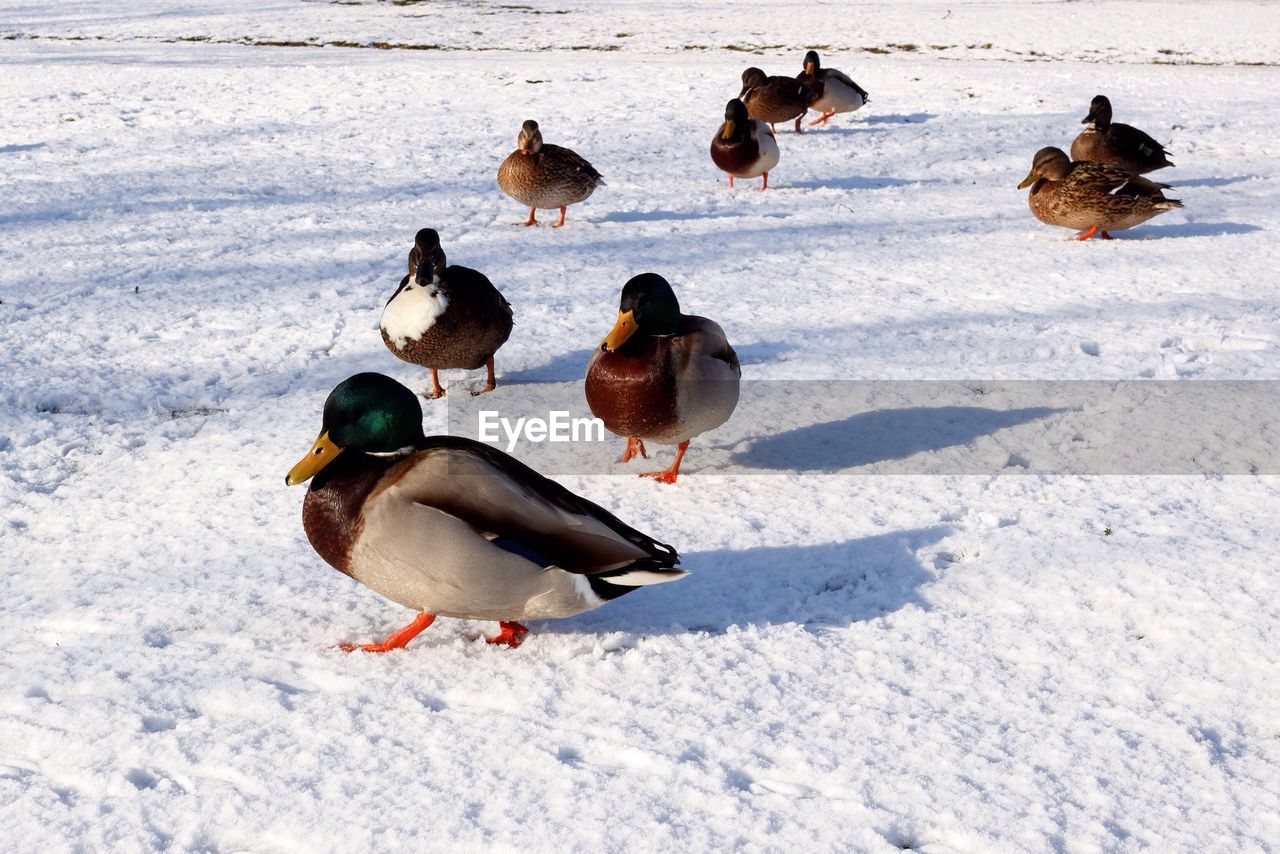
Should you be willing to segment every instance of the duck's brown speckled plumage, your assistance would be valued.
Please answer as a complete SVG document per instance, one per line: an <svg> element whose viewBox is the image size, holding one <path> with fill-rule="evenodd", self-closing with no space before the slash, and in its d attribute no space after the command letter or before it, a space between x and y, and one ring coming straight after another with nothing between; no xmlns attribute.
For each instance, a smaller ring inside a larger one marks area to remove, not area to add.
<svg viewBox="0 0 1280 854"><path fill-rule="evenodd" d="M742 79L743 87L738 98L745 104L750 117L774 124L795 119L795 129L800 132L800 120L808 109L811 98L809 90L793 77L766 76L762 70L752 67L743 72Z"/></svg>
<svg viewBox="0 0 1280 854"><path fill-rule="evenodd" d="M585 200L604 182L601 174L586 160L572 150L543 142L536 122L526 120L520 134L519 147L504 160L499 169L497 179L502 190L529 208L550 209L559 208Z"/></svg>
<svg viewBox="0 0 1280 854"><path fill-rule="evenodd" d="M1092 99L1090 112L1082 122L1089 125L1071 144L1071 159L1078 161L1091 161L1137 174L1142 174L1175 165L1168 159L1166 149L1148 134L1130 125L1112 122L1112 108L1108 98L1100 95Z"/></svg>
<svg viewBox="0 0 1280 854"><path fill-rule="evenodd" d="M1162 213L1182 206L1181 200L1166 198L1162 191L1168 187L1132 173L1089 161L1071 162L1060 149L1046 148L1037 153L1032 170L1022 186L1032 182L1028 200L1031 211L1041 222L1078 230L1099 229L1105 232L1132 228Z"/></svg>

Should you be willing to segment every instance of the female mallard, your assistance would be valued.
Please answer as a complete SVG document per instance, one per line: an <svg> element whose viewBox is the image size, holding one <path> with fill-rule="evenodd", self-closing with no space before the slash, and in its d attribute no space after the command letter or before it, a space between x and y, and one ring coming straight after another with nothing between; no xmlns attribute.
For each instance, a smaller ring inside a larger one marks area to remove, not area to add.
<svg viewBox="0 0 1280 854"><path fill-rule="evenodd" d="M601 174L583 158L571 150L558 146L544 143L536 121L524 121L518 140L518 148L505 159L499 169L497 179L500 186L508 195L530 208L526 226L537 225L535 214L537 208L548 209L559 208L560 216L554 227L564 226L567 205L586 200L597 187L604 184Z"/></svg>
<svg viewBox="0 0 1280 854"><path fill-rule="evenodd" d="M824 124L837 113L852 112L861 108L869 99L868 93L841 71L829 68L822 68L818 53L810 49L804 59L804 70L795 78L811 92L809 107L823 112L819 118L809 123L811 125Z"/></svg>
<svg viewBox="0 0 1280 854"><path fill-rule="evenodd" d="M423 395L433 400L446 394L438 379L438 369L487 369L487 386L476 394L492 391L495 387L494 354L509 337L513 324L512 308L482 272L456 265L448 266L436 230L422 228L415 237L415 245L409 256L409 271L385 306L380 323L383 342L400 359L430 369L432 389Z"/></svg>
<svg viewBox="0 0 1280 854"><path fill-rule="evenodd" d="M711 143L710 151L713 162L721 169L729 174L729 183L732 188L734 178L752 178L763 175L762 191L767 189L768 173L779 161L779 151L773 132L765 122L749 118L746 108L740 100L731 99L726 106L725 119Z"/></svg>
<svg viewBox="0 0 1280 854"><path fill-rule="evenodd" d="M1099 95L1092 99L1089 113L1081 123L1089 126L1071 143L1071 159L1078 161L1091 161L1137 174L1141 174L1175 165L1167 159L1167 153L1163 146L1146 133L1129 125L1112 122L1112 107L1107 97Z"/></svg>
<svg viewBox="0 0 1280 854"><path fill-rule="evenodd" d="M1085 231L1077 239L1085 240L1099 233L1105 239L1111 239L1109 231L1134 227L1166 211L1182 207L1181 200L1166 198L1160 191L1169 187L1131 173L1089 161L1071 162L1059 148L1047 147L1036 153L1030 174L1018 185L1019 190L1030 186L1029 205L1034 215L1044 223Z"/></svg>
<svg viewBox="0 0 1280 854"><path fill-rule="evenodd" d="M310 450L286 476L287 486L312 480L303 505L303 527L312 546L328 564L385 597L420 612L413 622L378 643L343 648L380 652L400 648L440 616L500 621L502 631L489 642L518 646L527 629L516 621L570 616L597 607L637 587L683 578L676 551L627 525L607 511L546 478L501 451L470 439L443 436L425 437L421 428L422 410L414 394L389 377L364 372L339 383L325 402L321 432Z"/></svg>
<svg viewBox="0 0 1280 854"><path fill-rule="evenodd" d="M617 323L588 362L584 391L590 409L612 433L628 437L623 463L637 455L647 458L643 440L678 445L677 456L668 470L643 473L664 483L676 483L681 461L692 438L726 423L737 404L741 372L738 359L719 325L706 318L682 314L676 296L665 279L651 272L631 278L623 289Z"/></svg>
<svg viewBox="0 0 1280 854"><path fill-rule="evenodd" d="M770 124L771 128L774 124L795 119L795 132L802 133L801 121L810 103L809 89L793 78L766 75L760 68L751 67L742 73L743 87L738 98L744 103L751 118L762 120Z"/></svg>

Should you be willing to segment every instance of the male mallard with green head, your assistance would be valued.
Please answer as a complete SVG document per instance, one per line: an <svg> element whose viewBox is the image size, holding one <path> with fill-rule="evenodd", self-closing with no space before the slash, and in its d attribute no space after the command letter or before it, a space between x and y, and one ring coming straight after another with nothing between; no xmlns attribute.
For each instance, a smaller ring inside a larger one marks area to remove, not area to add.
<svg viewBox="0 0 1280 854"><path fill-rule="evenodd" d="M1112 122L1112 105L1107 97L1100 95L1093 97L1089 113L1081 122L1089 126L1074 139L1071 148L1071 158L1076 161L1092 161L1136 174L1140 174L1175 165L1167 159L1167 153L1163 146L1145 132L1126 124Z"/></svg>
<svg viewBox="0 0 1280 854"><path fill-rule="evenodd" d="M767 189L769 171L777 164L780 154L773 132L765 122L748 118L746 107L736 98L727 103L724 120L711 143L710 151L713 162L729 175L729 186L733 187L734 178L752 178L763 175L762 191Z"/></svg>
<svg viewBox="0 0 1280 854"><path fill-rule="evenodd" d="M519 621L570 616L597 607L638 587L683 578L676 550L627 525L601 507L573 493L495 448L461 437L423 436L421 407L413 392L381 373L361 373L338 384L325 402L321 432L310 450L286 476L287 486L312 480L303 505L303 527L314 550L331 566L393 601L419 612L414 621L378 644L344 644L342 649L381 652L402 647L440 616L499 621L502 631L488 642L518 646L527 630Z"/></svg>
<svg viewBox="0 0 1280 854"><path fill-rule="evenodd" d="M667 281L657 274L647 273L632 278L623 289L616 324L588 362L584 392L591 412L612 432L628 438L623 463L638 455L648 458L643 441L678 445L677 455L668 470L642 473L664 483L676 483L682 459L692 438L719 427L729 419L738 401L741 372L737 356L719 325L706 318L682 314L674 292Z"/></svg>
<svg viewBox="0 0 1280 854"><path fill-rule="evenodd" d="M435 230L427 228L419 231L409 257L409 271L384 307L380 325L383 342L400 359L429 369L433 388L423 396L434 399L446 394L438 379L438 370L487 368L487 385L477 395L495 388L494 354L508 338L513 326L513 313L510 304L481 272L457 265L446 266L446 258Z"/></svg>
<svg viewBox="0 0 1280 854"><path fill-rule="evenodd" d="M826 124L829 119L839 113L856 111L869 101L868 93L844 73L835 69L822 67L818 53L810 49L804 58L803 71L795 78L810 91L810 108L821 111L822 115L809 125Z"/></svg>
<svg viewBox="0 0 1280 854"><path fill-rule="evenodd" d="M802 133L801 121L810 104L810 92L803 84L793 78L767 75L759 68L751 67L744 71L741 78L743 86L738 98L744 103L751 118L762 120L772 125L795 118L795 132Z"/></svg>
<svg viewBox="0 0 1280 854"><path fill-rule="evenodd" d="M1100 233L1104 239L1111 239L1110 231L1132 228L1166 211L1182 207L1181 200L1166 198L1161 191L1170 186L1153 182L1138 175L1089 161L1072 162L1062 150L1048 146L1036 153L1030 174L1018 186L1019 190L1030 186L1029 205L1034 215L1043 222L1085 232L1076 239L1085 240Z"/></svg>
<svg viewBox="0 0 1280 854"><path fill-rule="evenodd" d="M497 178L500 188L510 196L530 208L529 216L523 225L530 226L538 224L535 217L536 209L550 209L559 208L560 216L554 227L564 226L567 205L586 200L597 187L604 184L601 174L588 162L570 149L544 143L537 122L529 120L524 122L518 140L518 148L501 163Z"/></svg>

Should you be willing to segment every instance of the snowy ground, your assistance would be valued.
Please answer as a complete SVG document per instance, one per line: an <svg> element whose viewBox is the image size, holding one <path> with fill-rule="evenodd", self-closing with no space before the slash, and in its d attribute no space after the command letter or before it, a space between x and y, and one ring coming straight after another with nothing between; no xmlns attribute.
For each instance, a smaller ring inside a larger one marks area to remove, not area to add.
<svg viewBox="0 0 1280 854"><path fill-rule="evenodd" d="M1268 477L1099 477L1021 476L722 476L720 463L770 446L746 420L695 443L675 488L623 476L565 474L560 480L681 550L693 576L573 619L540 624L518 652L481 643L490 626L441 620L402 654L343 655L334 642L379 637L411 616L323 565L300 531L301 489L285 489L282 476L314 437L327 390L354 371L379 370L420 388L424 376L386 353L376 327L417 227L438 227L451 261L484 270L515 304L517 331L498 356L500 388L579 377L629 275L652 269L674 281L685 308L721 322L754 380L1280 379L1280 180L1276 180L1280 7L1259 3L1192 3L721 4L709 3L253 3L0 2L0 360L9 367L0 383L0 835L6 850L584 850L1273 851L1280 837L1279 481ZM1097 92L1127 120L1169 143L1178 167L1162 175L1187 206L1108 242L1077 243L1032 218L1017 185L1041 145L1067 146ZM767 193L723 184L705 150L745 65L792 75L810 44L872 92L867 109L800 138L779 130L782 156ZM518 228L525 212L498 191L493 176L526 117L591 160L609 182L558 230ZM957 451L941 442L915 449L924 467ZM428 406L427 432L445 429L444 403ZM980 451L991 434L958 440Z"/></svg>

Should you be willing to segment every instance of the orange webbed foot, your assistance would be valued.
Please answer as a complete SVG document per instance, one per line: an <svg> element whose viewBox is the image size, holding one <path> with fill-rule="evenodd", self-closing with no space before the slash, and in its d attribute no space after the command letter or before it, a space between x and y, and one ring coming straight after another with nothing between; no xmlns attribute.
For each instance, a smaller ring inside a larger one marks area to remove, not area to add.
<svg viewBox="0 0 1280 854"><path fill-rule="evenodd" d="M410 641L434 622L436 616L429 614L421 613L408 625L394 632L381 642L368 644L342 643L338 647L345 652L352 652L358 650L374 653L384 653L392 650L404 648Z"/></svg>
<svg viewBox="0 0 1280 854"><path fill-rule="evenodd" d="M676 484L678 476L678 470L668 469L668 470L645 472L640 474L641 477L646 477L651 478L660 483L669 484Z"/></svg>
<svg viewBox="0 0 1280 854"><path fill-rule="evenodd" d="M529 631L524 625L513 621L500 621L500 630L498 634L486 639L487 643L496 645L501 644L513 649L518 647L523 643L523 638Z"/></svg>

